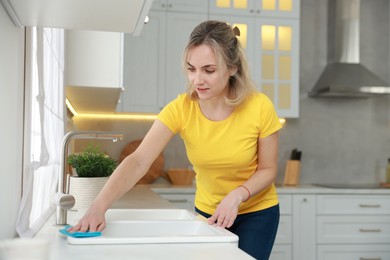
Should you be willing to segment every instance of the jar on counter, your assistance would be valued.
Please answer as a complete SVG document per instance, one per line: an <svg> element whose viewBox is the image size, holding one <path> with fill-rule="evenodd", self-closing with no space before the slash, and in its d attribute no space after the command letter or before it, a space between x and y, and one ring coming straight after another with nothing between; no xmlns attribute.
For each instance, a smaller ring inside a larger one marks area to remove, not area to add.
<svg viewBox="0 0 390 260"><path fill-rule="evenodd" d="M389 184L390 184L390 159L389 157L386 169L386 183Z"/></svg>

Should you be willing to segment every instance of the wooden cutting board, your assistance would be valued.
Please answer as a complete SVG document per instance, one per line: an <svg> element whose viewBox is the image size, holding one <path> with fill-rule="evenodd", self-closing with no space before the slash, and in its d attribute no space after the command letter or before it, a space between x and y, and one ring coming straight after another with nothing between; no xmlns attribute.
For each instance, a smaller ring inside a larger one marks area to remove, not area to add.
<svg viewBox="0 0 390 260"><path fill-rule="evenodd" d="M155 181L155 180L161 176L165 176L166 175L164 171L164 157L162 153L161 153L152 164L151 166L143 178L141 178L137 184L149 184ZM122 151L120 155L119 162L122 162L126 157L134 152L138 147L142 141L142 139L138 139L128 143Z"/></svg>

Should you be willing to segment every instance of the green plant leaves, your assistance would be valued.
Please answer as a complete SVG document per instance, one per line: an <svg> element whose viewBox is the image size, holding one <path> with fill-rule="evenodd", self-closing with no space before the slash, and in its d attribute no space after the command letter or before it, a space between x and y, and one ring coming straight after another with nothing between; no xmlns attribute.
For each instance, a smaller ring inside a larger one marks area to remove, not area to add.
<svg viewBox="0 0 390 260"><path fill-rule="evenodd" d="M112 158L103 153L98 146L88 145L84 151L80 153L75 154L71 154L68 158L68 163L76 170L78 177L105 177L110 176L117 166L117 162Z"/></svg>

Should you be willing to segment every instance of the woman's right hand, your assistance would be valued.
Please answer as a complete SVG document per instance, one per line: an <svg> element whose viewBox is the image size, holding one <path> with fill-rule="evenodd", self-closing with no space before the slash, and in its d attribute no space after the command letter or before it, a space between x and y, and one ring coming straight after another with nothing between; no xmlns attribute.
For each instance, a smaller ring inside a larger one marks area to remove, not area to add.
<svg viewBox="0 0 390 260"><path fill-rule="evenodd" d="M84 232L91 231L89 232L102 231L106 226L105 215L105 211L91 206L86 212L76 225L75 225L66 231L71 232Z"/></svg>

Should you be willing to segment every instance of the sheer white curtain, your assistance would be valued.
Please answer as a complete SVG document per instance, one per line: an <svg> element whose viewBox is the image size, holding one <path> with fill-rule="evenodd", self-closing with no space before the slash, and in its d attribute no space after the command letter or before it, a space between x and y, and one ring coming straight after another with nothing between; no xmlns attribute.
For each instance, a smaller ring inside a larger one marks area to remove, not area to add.
<svg viewBox="0 0 390 260"><path fill-rule="evenodd" d="M57 188L61 140L64 134L65 120L63 76L64 72L64 33L63 29L39 28L26 28L26 65L25 88L25 114L24 145L23 194L16 229L20 237L31 237L35 235L55 210L53 198Z"/></svg>

